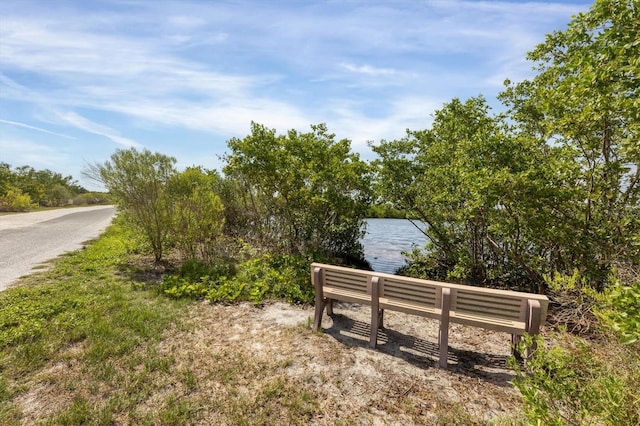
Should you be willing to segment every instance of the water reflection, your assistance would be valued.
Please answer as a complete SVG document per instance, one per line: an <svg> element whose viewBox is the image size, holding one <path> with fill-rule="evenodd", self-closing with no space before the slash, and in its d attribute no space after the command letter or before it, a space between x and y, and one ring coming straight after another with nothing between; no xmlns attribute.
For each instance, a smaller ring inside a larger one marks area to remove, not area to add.
<svg viewBox="0 0 640 426"><path fill-rule="evenodd" d="M400 253L403 251L410 251L414 247L424 248L426 242L426 238L410 221L403 219L384 219L372 218L366 220L367 225L366 234L361 241L364 248L365 257L375 271L393 273L399 268L405 264L406 258ZM425 225L421 222L416 222L420 227Z"/></svg>

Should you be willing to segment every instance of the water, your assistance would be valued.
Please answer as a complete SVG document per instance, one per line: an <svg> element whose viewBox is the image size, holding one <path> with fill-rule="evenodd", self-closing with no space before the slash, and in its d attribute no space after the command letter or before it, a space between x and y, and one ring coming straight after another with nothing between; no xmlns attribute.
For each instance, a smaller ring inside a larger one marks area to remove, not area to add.
<svg viewBox="0 0 640 426"><path fill-rule="evenodd" d="M364 248L365 259L369 262L374 270L380 272L393 273L406 263L406 257L402 255L402 251L411 251L414 247L423 248L426 243L426 238L412 223L405 219L384 219L372 218L366 220L366 234L361 241ZM416 222L420 227L424 227L423 222Z"/></svg>

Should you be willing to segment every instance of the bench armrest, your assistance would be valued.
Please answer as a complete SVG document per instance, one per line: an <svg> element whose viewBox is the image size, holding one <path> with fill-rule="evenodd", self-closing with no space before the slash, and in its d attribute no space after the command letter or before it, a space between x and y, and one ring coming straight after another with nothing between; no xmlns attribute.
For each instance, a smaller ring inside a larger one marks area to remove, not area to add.
<svg viewBox="0 0 640 426"><path fill-rule="evenodd" d="M528 307L527 312L527 332L531 335L538 334L541 323L541 303L537 300L529 299L527 303Z"/></svg>

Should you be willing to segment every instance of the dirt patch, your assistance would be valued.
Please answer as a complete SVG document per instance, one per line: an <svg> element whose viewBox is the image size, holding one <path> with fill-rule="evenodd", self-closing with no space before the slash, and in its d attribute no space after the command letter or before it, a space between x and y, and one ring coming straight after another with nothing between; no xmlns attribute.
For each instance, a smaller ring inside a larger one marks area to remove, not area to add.
<svg viewBox="0 0 640 426"><path fill-rule="evenodd" d="M314 309L276 303L257 308L248 304L225 306L202 303L194 313L195 329L177 333L167 340L163 349L175 355L177 368L187 369L198 376L198 392L206 402L220 398L219 367L209 368L220 357L232 357L239 353L252 365L274 370L255 382L250 379L240 385L251 395L259 390L259 382L283 375L300 389L319 395L320 414L309 420L310 424L333 424L337 422L373 424L425 424L467 416L484 422L509 415L516 411L520 400L519 394L508 382L515 376L505 365L510 352L510 335L452 324L450 334L449 370L438 369L437 321L394 312L385 312L385 329L380 332L378 349L368 349L370 307L337 303L334 317L323 316L323 333L313 333L310 329ZM225 422L213 410L203 418Z"/></svg>
<svg viewBox="0 0 640 426"><path fill-rule="evenodd" d="M379 333L378 349L368 348L370 307L336 303L333 317L323 316L322 333L312 332L313 308L276 303L254 308L251 304L217 305L204 302L190 305L188 322L169 329L150 357L144 348L124 360L114 361L111 379L85 383L86 367L75 357L80 347L69 347L62 359L39 373L29 391L19 397L24 425L45 420L80 396L98 410L144 384L145 392L138 392L128 407L113 411L112 424L285 424L374 424L397 425L426 424L483 424L496 420L511 425L519 412L520 395L508 382L515 376L505 365L510 352L510 335L452 324L450 331L449 370L438 369L437 321L395 312L385 312L385 329ZM124 365L137 357L142 361L128 370Z"/></svg>

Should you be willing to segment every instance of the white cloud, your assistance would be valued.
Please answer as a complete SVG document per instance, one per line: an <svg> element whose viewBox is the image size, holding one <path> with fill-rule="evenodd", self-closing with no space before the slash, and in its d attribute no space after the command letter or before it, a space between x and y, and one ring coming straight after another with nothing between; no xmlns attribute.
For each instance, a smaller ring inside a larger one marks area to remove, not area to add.
<svg viewBox="0 0 640 426"><path fill-rule="evenodd" d="M220 140L247 134L252 119L282 132L290 128L307 129L310 123L324 122L341 137L350 138L360 150L367 140L402 137L406 128L425 128L430 122L429 114L453 97L464 97L484 93L490 100L509 76L514 82L531 74L523 54L543 39L551 22L566 23L569 16L588 6L544 2L464 1L384 2L221 2L195 1L129 2L127 11L108 2L89 9L83 1L68 1L63 8L45 2L4 0L0 40L2 59L0 112L7 121L32 124L38 114L57 127L61 124L110 140L123 147L146 145L153 149L154 140L143 136L167 130L190 132L204 132Z"/></svg>
<svg viewBox="0 0 640 426"><path fill-rule="evenodd" d="M351 64L342 64L341 66L348 71L361 74L376 76L382 75L383 76L389 76L394 75L398 72L396 70L389 68L378 68L368 65L364 65L358 66Z"/></svg>
<svg viewBox="0 0 640 426"><path fill-rule="evenodd" d="M77 139L77 138L60 133L54 132L49 130L34 126L23 123L7 120L0 119L0 123L6 124L18 127L20 127L48 134L58 136L69 139L73 140Z"/></svg>
<svg viewBox="0 0 640 426"><path fill-rule="evenodd" d="M103 136L117 144L128 148L131 147L141 147L140 144L132 140L121 136L119 132L109 127L94 122L85 118L74 112L62 112L57 115L65 122L76 128L96 135Z"/></svg>

